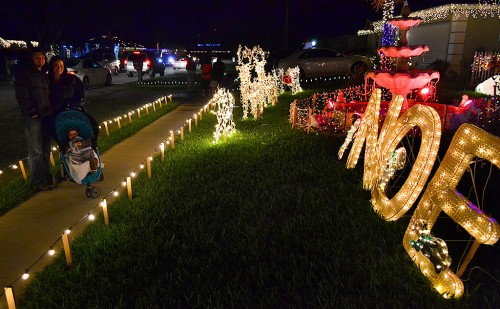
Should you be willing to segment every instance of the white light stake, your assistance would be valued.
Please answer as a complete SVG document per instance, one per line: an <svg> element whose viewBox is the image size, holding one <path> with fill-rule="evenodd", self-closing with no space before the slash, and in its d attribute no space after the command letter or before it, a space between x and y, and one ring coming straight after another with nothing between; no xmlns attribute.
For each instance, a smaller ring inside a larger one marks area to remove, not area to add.
<svg viewBox="0 0 500 309"><path fill-rule="evenodd" d="M164 98L165 97L161 98L158 100L160 108L162 108L162 101Z"/></svg>
<svg viewBox="0 0 500 309"><path fill-rule="evenodd" d="M188 122L188 127L190 134L191 132L192 128L191 130L191 125L192 119L189 119Z"/></svg>
<svg viewBox="0 0 500 309"><path fill-rule="evenodd" d="M147 114L149 114L148 105L147 103L145 106Z"/></svg>
<svg viewBox="0 0 500 309"><path fill-rule="evenodd" d="M109 220L107 206L107 201L104 197L101 202L101 205L103 209L103 212L105 225L109 225Z"/></svg>
<svg viewBox="0 0 500 309"><path fill-rule="evenodd" d="M24 180L28 180L28 178L25 170L24 165L21 159L19 162L19 164L22 174Z"/></svg>
<svg viewBox="0 0 500 309"><path fill-rule="evenodd" d="M9 286L4 288L4 292L6 297L8 309L14 309L16 308L15 303L15 301L12 287Z"/></svg>
<svg viewBox="0 0 500 309"><path fill-rule="evenodd" d="M170 133L171 137L170 138L171 144L171 148L174 149L175 149L175 138L174 133L171 129Z"/></svg>
<svg viewBox="0 0 500 309"><path fill-rule="evenodd" d="M160 145L161 156L161 160L163 161L165 156L165 145L166 144L162 143Z"/></svg>
<svg viewBox="0 0 500 309"><path fill-rule="evenodd" d="M155 105L156 101L153 101L152 106L154 111L156 112L156 108Z"/></svg>
<svg viewBox="0 0 500 309"><path fill-rule="evenodd" d="M120 118L119 116L116 120L118 125L118 128L121 129L121 123Z"/></svg>
<svg viewBox="0 0 500 309"><path fill-rule="evenodd" d="M197 119L197 115L195 113L194 117L195 121L195 125L196 127L198 123Z"/></svg>
<svg viewBox="0 0 500 309"><path fill-rule="evenodd" d="M181 141L185 140L184 139L184 129L183 125L180 129Z"/></svg>
<svg viewBox="0 0 500 309"><path fill-rule="evenodd" d="M171 94L169 97L170 98L170 102L173 102L173 98Z"/></svg>
<svg viewBox="0 0 500 309"><path fill-rule="evenodd" d="M131 177L127 177L126 184L127 182L127 190L129 199L133 198L132 197L132 192Z"/></svg>
<svg viewBox="0 0 500 309"><path fill-rule="evenodd" d="M69 242L69 238L67 233L63 233L62 237L64 252L65 250L66 262L68 267L72 265L72 259Z"/></svg>
<svg viewBox="0 0 500 309"><path fill-rule="evenodd" d="M50 155L50 162L52 166L55 166L54 155L53 157L53 153L51 150Z"/></svg>
<svg viewBox="0 0 500 309"><path fill-rule="evenodd" d="M132 124L132 119L131 114L133 114L129 112L128 115L129 122Z"/></svg>
<svg viewBox="0 0 500 309"><path fill-rule="evenodd" d="M105 129L107 136L111 135L109 134L109 130L107 121L105 121L104 124L105 125Z"/></svg>
<svg viewBox="0 0 500 309"><path fill-rule="evenodd" d="M201 122L202 120L202 116L203 114L201 110L199 113L199 118Z"/></svg>
<svg viewBox="0 0 500 309"><path fill-rule="evenodd" d="M139 119L141 116L139 107L137 110L138 114Z"/></svg>
<svg viewBox="0 0 500 309"><path fill-rule="evenodd" d="M152 157L148 157L147 160L147 174L148 178L151 178L152 176L151 169L151 165Z"/></svg>

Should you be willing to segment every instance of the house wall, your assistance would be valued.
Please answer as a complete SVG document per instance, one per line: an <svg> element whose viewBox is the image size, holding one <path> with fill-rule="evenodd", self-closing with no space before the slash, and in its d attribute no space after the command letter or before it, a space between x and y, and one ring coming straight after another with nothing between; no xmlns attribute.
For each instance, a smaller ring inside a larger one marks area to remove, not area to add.
<svg viewBox="0 0 500 309"><path fill-rule="evenodd" d="M451 25L450 20L443 20L443 21L426 24L422 24L415 27L408 31L407 36L409 45L427 45L429 48L429 52L413 59L419 69L426 69L428 65L437 59L446 60L448 53Z"/></svg>
<svg viewBox="0 0 500 309"><path fill-rule="evenodd" d="M465 38L465 43L463 55L463 60L468 64L472 64L475 51L481 50L482 51L500 51L500 19L496 17L480 18L472 18L470 16L467 25L467 32Z"/></svg>

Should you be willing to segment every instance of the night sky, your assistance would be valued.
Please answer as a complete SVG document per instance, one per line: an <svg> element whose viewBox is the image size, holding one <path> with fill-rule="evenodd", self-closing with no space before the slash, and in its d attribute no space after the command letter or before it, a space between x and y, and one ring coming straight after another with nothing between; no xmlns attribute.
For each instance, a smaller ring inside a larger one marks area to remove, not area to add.
<svg viewBox="0 0 500 309"><path fill-rule="evenodd" d="M124 41L140 43L153 48L158 41L164 46L192 46L196 43L221 43L226 46L259 44L269 49L281 48L284 43L286 0L145 0L139 1L97 0L6 0L0 9L0 37L7 39L27 39L58 42L62 41L78 43L103 34L115 35ZM374 12L368 0L289 0L289 45L293 46L300 42L354 33L365 25L367 18L373 21L381 19L382 11ZM411 11L451 3L479 3L477 1L422 0L409 0ZM398 4L396 12L401 10Z"/></svg>

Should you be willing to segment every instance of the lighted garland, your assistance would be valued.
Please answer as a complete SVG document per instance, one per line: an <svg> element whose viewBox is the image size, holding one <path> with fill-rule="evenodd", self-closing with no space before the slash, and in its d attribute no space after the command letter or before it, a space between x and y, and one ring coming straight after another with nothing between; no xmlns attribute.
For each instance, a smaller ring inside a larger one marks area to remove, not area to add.
<svg viewBox="0 0 500 309"><path fill-rule="evenodd" d="M482 18L491 17L495 17L500 18L500 6L496 4L449 4L441 6L410 13L410 17L419 17L423 19L423 23L429 23L447 18L450 15L463 16L467 17L472 16L473 18L484 17ZM360 30L356 33L359 35L365 35L382 32L382 29L384 24L383 20L373 22L373 30Z"/></svg>
<svg viewBox="0 0 500 309"><path fill-rule="evenodd" d="M21 48L27 48L28 45L27 45L26 41L18 40L6 40L0 37L0 46L3 48L9 48L13 46L17 46ZM30 41L31 45L35 47L39 46L38 45L38 42L36 41Z"/></svg>

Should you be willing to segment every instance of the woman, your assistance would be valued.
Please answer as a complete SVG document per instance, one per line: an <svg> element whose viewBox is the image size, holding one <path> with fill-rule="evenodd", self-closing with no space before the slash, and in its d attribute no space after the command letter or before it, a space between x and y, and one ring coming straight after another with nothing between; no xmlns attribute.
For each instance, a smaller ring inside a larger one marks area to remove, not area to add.
<svg viewBox="0 0 500 309"><path fill-rule="evenodd" d="M85 91L83 82L76 76L72 74L69 74L61 58L57 57L53 57L50 61L49 66L49 73L48 71L50 85L49 96L52 106L54 115L67 108L77 107L79 108L83 107L85 96Z"/></svg>
<svg viewBox="0 0 500 309"><path fill-rule="evenodd" d="M50 60L48 73L50 86L49 91L49 97L52 107L52 113L50 121L51 134L57 142L57 138L55 130L55 119L58 113L68 108L78 108L83 110L84 102L85 104L85 90L83 82L74 74L69 74L64 64L63 60L59 57L55 56ZM92 125L93 132L96 138L92 140L94 146L97 141L97 136L99 129L98 124L92 116L87 113L86 114Z"/></svg>

